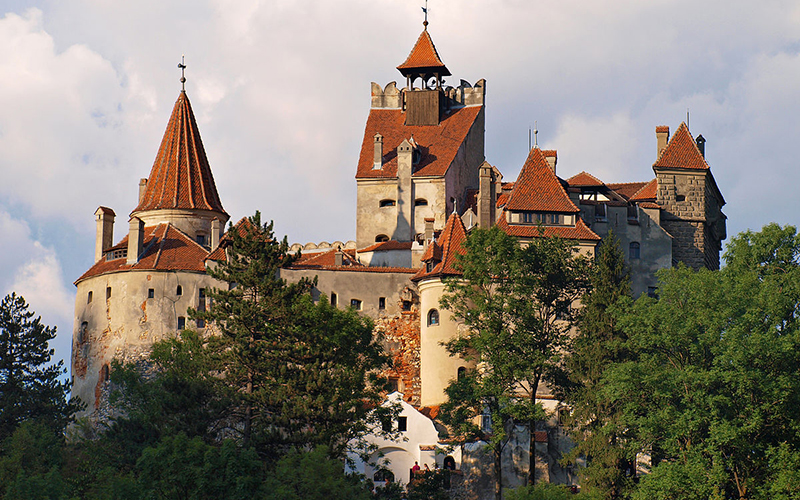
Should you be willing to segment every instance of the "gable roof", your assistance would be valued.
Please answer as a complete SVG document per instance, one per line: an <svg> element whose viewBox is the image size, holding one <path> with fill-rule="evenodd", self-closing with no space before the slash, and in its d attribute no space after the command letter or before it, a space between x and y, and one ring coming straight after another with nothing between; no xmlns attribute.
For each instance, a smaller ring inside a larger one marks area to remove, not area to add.
<svg viewBox="0 0 800 500"><path fill-rule="evenodd" d="M425 28L418 38L415 44L405 62L396 68L406 77L410 74L428 71L433 72L437 72L442 76L447 76L451 75L439 56L438 53L426 28Z"/></svg>
<svg viewBox="0 0 800 500"><path fill-rule="evenodd" d="M601 238L588 227L580 217L576 217L577 221L575 226L543 226L528 224L523 225L509 224L503 215L496 223L503 231L512 236L520 238L557 237L570 240L581 241L599 241Z"/></svg>
<svg viewBox="0 0 800 500"><path fill-rule="evenodd" d="M628 200L635 194L644 187L648 183L644 182L628 182L624 183L607 183L606 186L613 191L625 199Z"/></svg>
<svg viewBox="0 0 800 500"><path fill-rule="evenodd" d="M215 184L189 100L185 92L181 92L175 104L154 163L144 192L138 205L132 213L150 210L167 209L194 209L215 211L227 215L222 206Z"/></svg>
<svg viewBox="0 0 800 500"><path fill-rule="evenodd" d="M657 188L658 186L657 179L654 178L649 182L645 184L633 195L630 198L631 201L645 201L656 200L657 196Z"/></svg>
<svg viewBox="0 0 800 500"><path fill-rule="evenodd" d="M541 211L575 213L580 211L570 199L560 180L551 169L542 151L538 148L532 148L514 185L506 206L506 210Z"/></svg>
<svg viewBox="0 0 800 500"><path fill-rule="evenodd" d="M463 274L455 268L455 263L458 255L462 255L467 252L463 245L467 238L466 231L460 216L453 212L449 217L444 229L441 234L438 240L429 244L429 248L430 254L427 250L423 260L429 260L436 257L438 252L436 246L430 251L431 246L438 245L441 253L440 261L428 272L425 266L411 279L415 281L430 277L455 276Z"/></svg>
<svg viewBox="0 0 800 500"><path fill-rule="evenodd" d="M708 170L709 166L700 152L695 141L692 137L687 125L683 121L669 142L662 152L658 159L653 165L654 168L672 168L689 169Z"/></svg>
<svg viewBox="0 0 800 500"><path fill-rule="evenodd" d="M356 176L357 179L372 178L397 178L397 148L403 141L412 137L420 149L421 156L411 176L444 176L484 106L471 106L453 109L443 116L438 126L421 126L405 125L405 115L401 109L371 109L365 129ZM378 133L383 136L383 159L382 168L374 169L374 136Z"/></svg>
<svg viewBox="0 0 800 500"><path fill-rule="evenodd" d="M570 186L581 187L602 187L606 185L598 179L590 174L584 171L583 171L569 178L567 182Z"/></svg>
<svg viewBox="0 0 800 500"><path fill-rule="evenodd" d="M107 260L103 258L76 280L76 284L87 278L113 272L133 270L184 271L206 272L204 261L209 253L207 249L200 245L187 235L169 223L162 223L155 226L145 227L144 234L143 254L137 263L128 266L126 258ZM128 234L121 241L105 252L127 248L128 242Z"/></svg>

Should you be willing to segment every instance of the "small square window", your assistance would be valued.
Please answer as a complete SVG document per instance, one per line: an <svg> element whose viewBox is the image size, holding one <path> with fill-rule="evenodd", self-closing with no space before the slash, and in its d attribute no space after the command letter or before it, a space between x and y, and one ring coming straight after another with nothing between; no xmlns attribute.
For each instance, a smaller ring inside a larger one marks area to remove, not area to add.
<svg viewBox="0 0 800 500"><path fill-rule="evenodd" d="M379 300L379 310L385 310L386 308L386 298L384 297L380 297Z"/></svg>
<svg viewBox="0 0 800 500"><path fill-rule="evenodd" d="M412 302L407 300L403 300L405 301L402 301L402 310L405 311L410 311L412 306Z"/></svg>
<svg viewBox="0 0 800 500"><path fill-rule="evenodd" d="M154 298L154 290L155 289L151 288L149 289L148 290L148 298L150 299Z"/></svg>
<svg viewBox="0 0 800 500"><path fill-rule="evenodd" d="M351 307L357 310L361 310L362 308L362 301L358 299L351 299L351 304L350 302Z"/></svg>
<svg viewBox="0 0 800 500"><path fill-rule="evenodd" d="M403 432L407 431L407 417L405 416L402 416L398 417L398 430L399 432Z"/></svg>
<svg viewBox="0 0 800 500"><path fill-rule="evenodd" d="M197 243L203 246L207 245L206 244L206 236L202 234L198 234L197 233L196 238Z"/></svg>

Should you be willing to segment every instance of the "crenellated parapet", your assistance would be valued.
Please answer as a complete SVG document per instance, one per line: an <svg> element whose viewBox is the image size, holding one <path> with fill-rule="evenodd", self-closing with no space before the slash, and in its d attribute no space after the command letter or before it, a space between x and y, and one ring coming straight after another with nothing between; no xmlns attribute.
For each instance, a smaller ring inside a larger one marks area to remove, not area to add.
<svg viewBox="0 0 800 500"><path fill-rule="evenodd" d="M372 82L371 85L371 107L381 109L400 109L402 106L402 98L400 90L396 87L396 82L393 81L389 83L382 89L379 84Z"/></svg>
<svg viewBox="0 0 800 500"><path fill-rule="evenodd" d="M453 87L449 86L445 87L445 93L447 97L458 105L471 106L481 105L485 104L486 83L485 79L479 79L473 87L470 83L462 79L458 87Z"/></svg>
<svg viewBox="0 0 800 500"><path fill-rule="evenodd" d="M446 99L443 104L448 108L460 106L477 106L485 104L486 84L485 79L479 79L474 86L462 79L458 87L447 86L440 90ZM371 109L405 109L405 94L408 88L398 89L395 81L389 83L383 88L375 82L371 82Z"/></svg>

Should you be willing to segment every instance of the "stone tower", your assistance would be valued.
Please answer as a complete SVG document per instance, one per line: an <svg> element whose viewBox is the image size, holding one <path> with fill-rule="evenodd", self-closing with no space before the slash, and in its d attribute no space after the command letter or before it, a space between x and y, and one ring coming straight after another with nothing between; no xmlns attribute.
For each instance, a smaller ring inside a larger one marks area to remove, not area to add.
<svg viewBox="0 0 800 500"><path fill-rule="evenodd" d="M426 26L406 60L398 69L406 80L406 87L399 90L394 81L384 87L372 82L371 107L365 130L356 176L357 186L357 246L362 249L379 241L422 242L425 218L433 218L437 231L444 227L448 214L465 206L467 190L478 188L478 168L484 161L484 111L485 81L479 80L474 87L464 81L456 88L444 85L444 79L450 72L440 58Z"/></svg>
<svg viewBox="0 0 800 500"><path fill-rule="evenodd" d="M139 203L130 215L128 232L117 244L113 244L113 227L116 214L111 208L101 207L95 212L97 227L95 264L74 283L77 287L72 356L73 393L87 404L86 415L95 420L111 413L107 403L110 363L113 358L130 362L144 361L152 344L187 327L205 328L203 323L188 322L187 308L203 309L206 305L205 290L223 285L206 274L205 260L218 245L221 231L229 217L222 207L187 94L182 91L177 100L149 177L139 183Z"/></svg>
<svg viewBox="0 0 800 500"><path fill-rule="evenodd" d="M657 182L656 202L661 208L661 225L673 238L672 252L673 265L682 262L695 269L703 267L713 270L719 269L720 261L721 242L726 238L726 217L721 209L725 202L705 159L705 140L700 136L694 140L686 124L682 123L670 140L668 126L656 127L658 158L653 167Z"/></svg>

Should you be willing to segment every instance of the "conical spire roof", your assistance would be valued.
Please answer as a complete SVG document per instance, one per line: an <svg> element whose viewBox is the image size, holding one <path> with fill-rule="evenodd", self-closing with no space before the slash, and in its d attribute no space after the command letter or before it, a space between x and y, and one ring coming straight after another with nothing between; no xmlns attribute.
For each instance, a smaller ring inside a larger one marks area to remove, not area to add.
<svg viewBox="0 0 800 500"><path fill-rule="evenodd" d="M539 148L532 148L514 186L506 206L508 210L558 212L575 213L579 211L569 197L560 181L550 167L544 154Z"/></svg>
<svg viewBox="0 0 800 500"><path fill-rule="evenodd" d="M440 76L450 76L451 74L442 61L438 54L426 27L419 37L414 47L405 62L396 68L405 76L412 74L418 74L424 72L432 72L439 73Z"/></svg>
<svg viewBox="0 0 800 500"><path fill-rule="evenodd" d="M682 122L654 165L653 167L691 169L708 170L709 166L705 160L690 132L685 122Z"/></svg>
<svg viewBox="0 0 800 500"><path fill-rule="evenodd" d="M446 223L445 227L436 241L431 243L421 261L425 262L431 260L438 261L429 272L425 266L411 279L417 281L430 277L457 276L463 274L454 266L459 255L463 255L467 252L463 245L467 238L466 230L460 216L456 213L452 213Z"/></svg>
<svg viewBox="0 0 800 500"><path fill-rule="evenodd" d="M186 93L182 91L175 104L144 192L133 213L152 210L171 209L209 210L227 215L221 203L203 145L192 108Z"/></svg>

